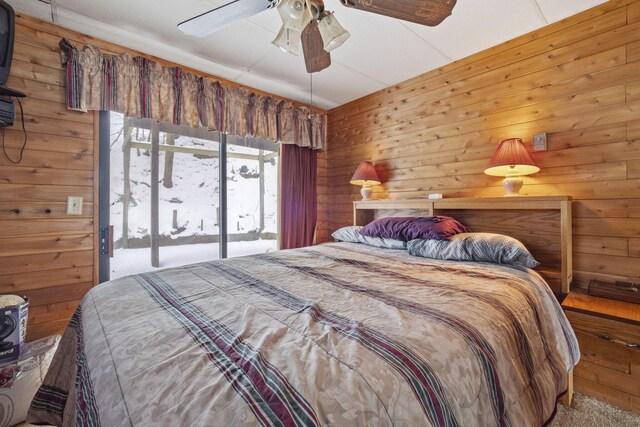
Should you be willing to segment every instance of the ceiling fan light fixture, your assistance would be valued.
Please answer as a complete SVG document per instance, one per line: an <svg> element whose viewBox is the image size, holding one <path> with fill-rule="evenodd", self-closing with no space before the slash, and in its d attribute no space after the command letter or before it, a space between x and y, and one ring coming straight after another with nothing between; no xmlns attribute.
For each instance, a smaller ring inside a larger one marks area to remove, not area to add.
<svg viewBox="0 0 640 427"><path fill-rule="evenodd" d="M283 24L278 34L272 43L286 53L290 53L294 55L299 55L300 47L301 32L295 30L287 27Z"/></svg>
<svg viewBox="0 0 640 427"><path fill-rule="evenodd" d="M342 27L332 12L326 12L321 18L318 24L320 33L324 42L324 49L328 52L332 51L339 47L350 37L350 33Z"/></svg>
<svg viewBox="0 0 640 427"><path fill-rule="evenodd" d="M277 8L282 20L283 24L285 27L301 33L313 18L311 12L307 6L305 1L299 0L282 0Z"/></svg>

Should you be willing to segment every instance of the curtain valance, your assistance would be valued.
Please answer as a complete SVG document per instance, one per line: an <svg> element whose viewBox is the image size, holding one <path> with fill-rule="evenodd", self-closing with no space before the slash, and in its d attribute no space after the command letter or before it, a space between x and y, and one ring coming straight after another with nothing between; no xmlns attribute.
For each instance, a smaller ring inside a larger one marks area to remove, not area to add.
<svg viewBox="0 0 640 427"><path fill-rule="evenodd" d="M272 97L254 93L245 88L224 85L217 81L201 77L177 67L165 67L145 57L133 57L129 54L111 55L101 53L96 47L89 45L77 50L67 39L61 39L62 63L66 65L67 105L69 109L85 112L91 110L107 110L122 113L127 117L148 118L179 125L198 126L244 137L249 136L290 144L324 150L326 142L326 115L315 112Z"/></svg>

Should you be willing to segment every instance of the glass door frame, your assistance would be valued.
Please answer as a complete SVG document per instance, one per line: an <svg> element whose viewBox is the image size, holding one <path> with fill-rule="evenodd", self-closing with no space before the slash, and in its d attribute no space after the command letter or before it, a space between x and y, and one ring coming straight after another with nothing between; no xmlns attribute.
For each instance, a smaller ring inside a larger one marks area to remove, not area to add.
<svg viewBox="0 0 640 427"><path fill-rule="evenodd" d="M150 181L158 184L151 186L151 225L150 229L151 245L151 264L155 267L159 267L159 241L153 237L158 235L158 222L152 219L158 215L159 190L159 168L160 136L161 132L213 141L219 143L219 216L218 221L219 243L219 258L223 259L228 257L228 204L227 177L228 167L228 145L246 138L230 136L217 131L210 131L206 128L193 128L185 126L162 123L152 119L125 118L131 127L151 130L151 174ZM99 196L98 209L99 249L99 260L98 271L100 284L110 279L110 258L113 254L113 232L110 226L110 116L110 111L99 111L99 169L98 174ZM266 145L273 142L257 139L248 144L245 140L244 146L250 145L258 149L265 149ZM280 173L278 173L278 188L280 184ZM279 220L277 234L279 243ZM279 216L279 203L277 215Z"/></svg>

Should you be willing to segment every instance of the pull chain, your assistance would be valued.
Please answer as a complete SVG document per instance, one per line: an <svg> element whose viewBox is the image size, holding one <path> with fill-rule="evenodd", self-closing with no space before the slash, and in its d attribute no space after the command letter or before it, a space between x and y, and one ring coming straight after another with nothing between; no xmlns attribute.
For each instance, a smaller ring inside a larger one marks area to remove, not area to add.
<svg viewBox="0 0 640 427"><path fill-rule="evenodd" d="M311 119L313 115L313 73L309 73L310 77L310 99L309 114L308 118Z"/></svg>

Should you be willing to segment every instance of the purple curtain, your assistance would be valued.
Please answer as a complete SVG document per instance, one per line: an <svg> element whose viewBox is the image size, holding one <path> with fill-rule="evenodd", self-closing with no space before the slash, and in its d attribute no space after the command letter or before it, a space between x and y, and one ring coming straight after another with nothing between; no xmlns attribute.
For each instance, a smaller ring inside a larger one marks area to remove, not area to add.
<svg viewBox="0 0 640 427"><path fill-rule="evenodd" d="M283 144L281 150L281 210L280 217L281 249L290 249L313 245L317 218L317 194L316 181L317 155L316 151L310 148L305 148L290 144Z"/></svg>

